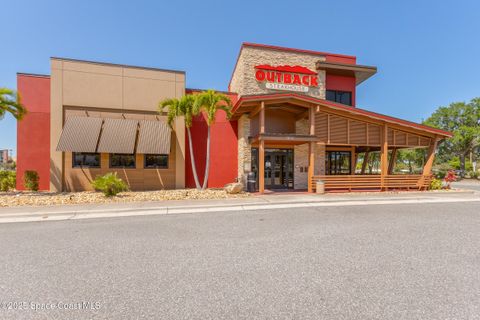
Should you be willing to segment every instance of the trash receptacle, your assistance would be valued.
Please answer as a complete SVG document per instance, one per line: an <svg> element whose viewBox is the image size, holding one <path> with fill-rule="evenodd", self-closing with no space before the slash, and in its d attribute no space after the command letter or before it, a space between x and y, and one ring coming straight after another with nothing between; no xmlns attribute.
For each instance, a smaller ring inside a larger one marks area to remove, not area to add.
<svg viewBox="0 0 480 320"><path fill-rule="evenodd" d="M325 188L324 181L320 180L319 180L317 181L316 182L316 193L319 194L324 194L325 192Z"/></svg>
<svg viewBox="0 0 480 320"><path fill-rule="evenodd" d="M255 192L256 190L256 176L254 172L249 172L247 176L247 191L250 192Z"/></svg>

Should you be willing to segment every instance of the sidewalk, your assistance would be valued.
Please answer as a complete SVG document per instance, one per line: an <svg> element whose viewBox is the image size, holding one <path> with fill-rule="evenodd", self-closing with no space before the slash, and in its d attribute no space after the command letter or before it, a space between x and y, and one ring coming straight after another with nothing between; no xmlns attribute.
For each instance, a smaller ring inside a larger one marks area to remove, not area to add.
<svg viewBox="0 0 480 320"><path fill-rule="evenodd" d="M102 204L65 205L34 207L22 207L0 208L0 223L67 220L76 219L106 218L170 214L213 212L243 211L277 209L284 208L296 208L330 206L349 206L389 204L428 203L463 202L480 201L480 194L469 190L460 190L447 192L413 192L391 193L349 193L320 195L304 193L278 193L266 195L256 195L246 198L211 200L180 200L149 202L137 202Z"/></svg>

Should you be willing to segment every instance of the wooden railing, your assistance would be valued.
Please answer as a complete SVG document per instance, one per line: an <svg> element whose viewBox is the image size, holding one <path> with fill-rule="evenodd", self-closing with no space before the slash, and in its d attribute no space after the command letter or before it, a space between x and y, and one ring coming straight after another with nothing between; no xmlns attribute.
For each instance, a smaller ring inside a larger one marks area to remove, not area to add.
<svg viewBox="0 0 480 320"><path fill-rule="evenodd" d="M327 175L323 176L313 176L312 181L311 181L313 190L316 190L316 182L319 180L324 181L325 192L338 191L376 191L399 190L426 190L430 184L432 177L431 175L426 176L420 175L388 175L383 177L380 175Z"/></svg>

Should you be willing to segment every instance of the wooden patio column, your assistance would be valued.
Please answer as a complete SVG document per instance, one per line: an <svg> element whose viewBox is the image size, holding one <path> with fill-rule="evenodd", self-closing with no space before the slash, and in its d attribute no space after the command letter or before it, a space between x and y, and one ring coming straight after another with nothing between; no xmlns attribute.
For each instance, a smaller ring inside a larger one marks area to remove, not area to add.
<svg viewBox="0 0 480 320"><path fill-rule="evenodd" d="M314 154L315 144L312 140L310 143L309 141L309 161L307 183L308 188L308 192L312 192L313 190L313 183L312 183L314 172ZM309 134L313 136L314 134L315 136L315 110L313 107L309 107Z"/></svg>
<svg viewBox="0 0 480 320"><path fill-rule="evenodd" d="M264 193L265 183L265 143L262 136L260 135L259 143L259 191L260 193ZM265 105L263 101L261 102L260 113L260 133L261 134L265 133Z"/></svg>
<svg viewBox="0 0 480 320"><path fill-rule="evenodd" d="M432 142L430 144L427 157L427 160L424 166L422 174L424 176L429 176L431 173L434 160L435 156L435 152L437 147L438 142L438 138L436 137L434 137Z"/></svg>
<svg viewBox="0 0 480 320"><path fill-rule="evenodd" d="M393 148L391 157L389 162L388 169L388 173L389 175L393 174L393 171L395 166L397 155L398 148Z"/></svg>
<svg viewBox="0 0 480 320"><path fill-rule="evenodd" d="M427 158L427 160L423 168L422 175L418 182L418 185L417 185L419 189L428 188L428 185L425 186L425 184L427 177L431 175L432 168L435 156L436 149L438 144L438 138L436 135L432 140L429 146Z"/></svg>
<svg viewBox="0 0 480 320"><path fill-rule="evenodd" d="M383 191L386 187L386 179L385 179L388 174L388 127L386 123L383 128L383 131L381 137L381 157L380 161L381 173L381 188Z"/></svg>

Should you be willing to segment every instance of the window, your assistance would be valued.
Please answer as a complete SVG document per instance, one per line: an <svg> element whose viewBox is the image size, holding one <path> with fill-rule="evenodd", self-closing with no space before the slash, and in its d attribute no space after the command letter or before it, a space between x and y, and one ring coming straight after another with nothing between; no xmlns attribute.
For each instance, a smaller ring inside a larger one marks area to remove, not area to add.
<svg viewBox="0 0 480 320"><path fill-rule="evenodd" d="M352 106L352 93L347 91L326 90L326 100L332 101L343 104Z"/></svg>
<svg viewBox="0 0 480 320"><path fill-rule="evenodd" d="M84 153L74 152L72 155L72 167L83 167L100 168L100 154L98 153Z"/></svg>
<svg viewBox="0 0 480 320"><path fill-rule="evenodd" d="M347 175L351 174L351 152L347 151L327 151L326 164L326 171L327 175Z"/></svg>
<svg viewBox="0 0 480 320"><path fill-rule="evenodd" d="M121 167L122 168L134 168L136 167L135 160L135 154L110 154L110 167L113 168Z"/></svg>
<svg viewBox="0 0 480 320"><path fill-rule="evenodd" d="M158 154L145 154L144 157L144 168L160 168L167 169L168 167L168 155Z"/></svg>

